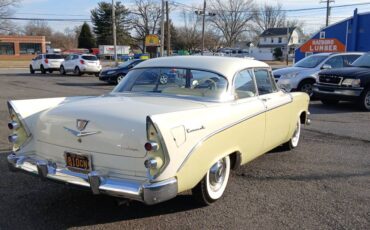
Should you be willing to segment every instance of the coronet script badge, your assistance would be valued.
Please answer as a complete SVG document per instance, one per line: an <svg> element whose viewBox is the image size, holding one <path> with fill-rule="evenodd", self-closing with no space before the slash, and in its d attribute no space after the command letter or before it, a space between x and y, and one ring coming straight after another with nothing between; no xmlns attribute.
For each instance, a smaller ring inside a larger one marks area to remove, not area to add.
<svg viewBox="0 0 370 230"><path fill-rule="evenodd" d="M77 137L80 137L92 135L100 133L100 131L89 131L91 132L84 131L86 128L89 122L88 120L78 119L76 121L76 126L77 130L74 130L67 127L65 127L63 128L72 134Z"/></svg>

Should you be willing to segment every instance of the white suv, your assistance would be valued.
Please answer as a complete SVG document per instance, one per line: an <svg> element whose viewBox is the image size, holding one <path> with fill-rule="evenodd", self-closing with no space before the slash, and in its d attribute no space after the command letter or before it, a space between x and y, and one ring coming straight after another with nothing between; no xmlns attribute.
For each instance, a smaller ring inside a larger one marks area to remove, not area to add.
<svg viewBox="0 0 370 230"><path fill-rule="evenodd" d="M80 76L84 74L85 73L90 74L94 74L98 77L100 72L102 68L102 67L99 60L98 59L95 55L85 54L72 54L68 56L67 56L65 60L61 63L60 68L60 72L63 76L64 75L69 72L73 73L76 75Z"/></svg>
<svg viewBox="0 0 370 230"><path fill-rule="evenodd" d="M312 55L305 58L301 60L295 64L291 67L284 68L273 71L273 74L279 86L289 92L292 91L298 91L305 92L311 96L313 95L313 84L317 82L318 74L321 70L328 69L332 69L339 68L350 67L353 62L363 54L362 52L349 52L347 53L321 53Z"/></svg>
<svg viewBox="0 0 370 230"><path fill-rule="evenodd" d="M52 73L55 69L55 71L60 69L59 68L64 59L60 54L39 54L38 56L33 59L29 67L30 69L30 73L33 74L37 71L41 71L42 74L44 74L48 71L50 73Z"/></svg>

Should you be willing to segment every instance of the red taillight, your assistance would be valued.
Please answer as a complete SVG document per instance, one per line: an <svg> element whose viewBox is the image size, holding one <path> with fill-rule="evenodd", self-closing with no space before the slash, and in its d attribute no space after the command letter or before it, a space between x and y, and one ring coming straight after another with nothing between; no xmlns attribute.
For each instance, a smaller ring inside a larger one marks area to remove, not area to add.
<svg viewBox="0 0 370 230"><path fill-rule="evenodd" d="M48 62L48 59L45 59L45 63L48 64L49 60Z"/></svg>
<svg viewBox="0 0 370 230"><path fill-rule="evenodd" d="M157 151L159 148L158 144L154 142L147 142L147 144L146 142L144 146L146 150L147 151Z"/></svg>
<svg viewBox="0 0 370 230"><path fill-rule="evenodd" d="M82 64L85 64L85 61L84 60L80 60L81 65Z"/></svg>

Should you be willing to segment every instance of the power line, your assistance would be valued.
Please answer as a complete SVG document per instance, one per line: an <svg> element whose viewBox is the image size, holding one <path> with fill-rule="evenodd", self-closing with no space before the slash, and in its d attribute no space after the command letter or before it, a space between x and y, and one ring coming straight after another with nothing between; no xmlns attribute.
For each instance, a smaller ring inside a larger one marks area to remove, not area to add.
<svg viewBox="0 0 370 230"><path fill-rule="evenodd" d="M83 22L87 21L91 22L91 19L66 19L48 18L29 18L11 17L0 17L0 19L9 20L29 21L55 21L72 22Z"/></svg>
<svg viewBox="0 0 370 230"><path fill-rule="evenodd" d="M299 12L305 11L324 10L328 8L326 7L312 7L310 8L289 9L283 9L277 10L275 11L286 12L296 12L301 11ZM332 8L341 8L355 6L370 5L370 2L365 2L367 3L358 3L341 5L335 6L330 7ZM174 1L171 2L174 4L180 6L182 6L193 9L199 9L195 7L194 7L181 3ZM256 12L253 10L243 10L231 11L227 10L226 12ZM258 10L261 12L266 12L263 10Z"/></svg>

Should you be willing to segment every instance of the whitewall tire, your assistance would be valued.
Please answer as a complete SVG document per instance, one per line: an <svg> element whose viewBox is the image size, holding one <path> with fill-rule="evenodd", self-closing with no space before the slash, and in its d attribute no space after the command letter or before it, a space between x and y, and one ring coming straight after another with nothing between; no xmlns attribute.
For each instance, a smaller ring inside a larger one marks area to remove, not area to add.
<svg viewBox="0 0 370 230"><path fill-rule="evenodd" d="M218 161L210 168L205 176L192 191L194 198L198 200L201 204L205 205L209 205L214 202L221 198L226 188L228 181L230 173L230 159L228 155Z"/></svg>
<svg viewBox="0 0 370 230"><path fill-rule="evenodd" d="M301 123L299 118L298 121L297 120L295 130L291 139L287 142L283 144L283 148L287 150L291 150L295 148L299 145L300 136L301 132Z"/></svg>

